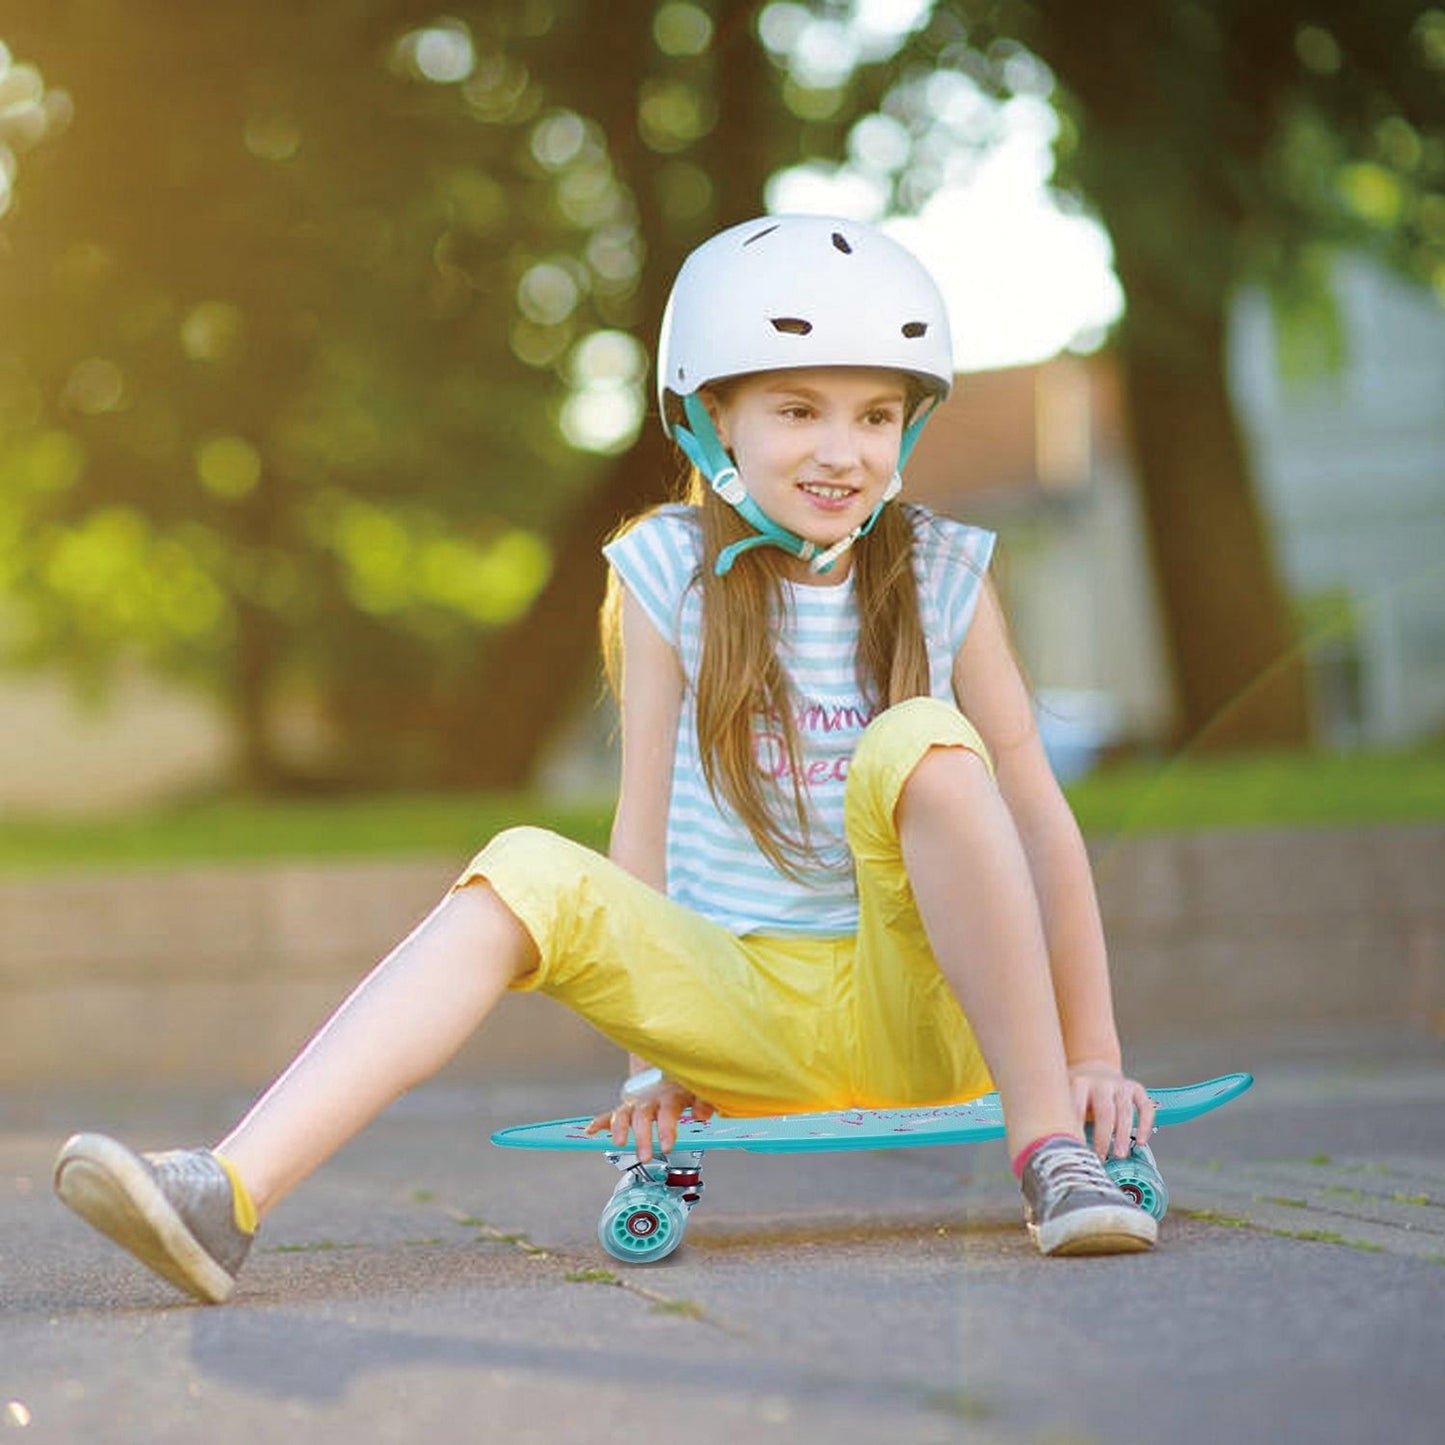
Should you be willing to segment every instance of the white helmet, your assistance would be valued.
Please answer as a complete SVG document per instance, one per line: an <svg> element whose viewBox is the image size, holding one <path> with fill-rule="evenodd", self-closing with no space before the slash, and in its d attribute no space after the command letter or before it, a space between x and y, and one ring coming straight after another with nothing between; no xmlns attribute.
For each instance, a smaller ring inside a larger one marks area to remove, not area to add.
<svg viewBox="0 0 1445 1445"><path fill-rule="evenodd" d="M672 432L667 396L686 397L708 382L742 374L814 366L854 366L897 370L914 375L938 398L947 395L953 380L952 348L945 303L930 273L909 250L871 226L845 219L814 215L777 215L738 224L709 239L690 254L677 276L663 317L658 354L658 391L664 429Z"/></svg>

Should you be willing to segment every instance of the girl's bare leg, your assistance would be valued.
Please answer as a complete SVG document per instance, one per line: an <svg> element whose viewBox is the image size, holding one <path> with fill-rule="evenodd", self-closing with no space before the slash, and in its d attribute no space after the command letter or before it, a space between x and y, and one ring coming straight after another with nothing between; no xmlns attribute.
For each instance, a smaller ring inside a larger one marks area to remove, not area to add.
<svg viewBox="0 0 1445 1445"><path fill-rule="evenodd" d="M416 930L372 971L218 1148L238 1171L261 1216L389 1104L444 1065L489 1012L515 978L537 966L537 953L529 935L488 885L479 882L449 895Z"/></svg>
<svg viewBox="0 0 1445 1445"><path fill-rule="evenodd" d="M972 1026L1003 1103L1011 1155L1049 1134L1080 1134L1070 1092L1066 1061L1040 910L1024 850L1009 811L980 757L964 749L939 747L929 752L905 784L896 814L904 862L932 949Z"/></svg>

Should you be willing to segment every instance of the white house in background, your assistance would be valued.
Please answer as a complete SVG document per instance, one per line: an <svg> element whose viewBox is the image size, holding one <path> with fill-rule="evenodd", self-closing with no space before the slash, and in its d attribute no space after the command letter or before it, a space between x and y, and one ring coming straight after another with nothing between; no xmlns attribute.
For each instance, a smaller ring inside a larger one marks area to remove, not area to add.
<svg viewBox="0 0 1445 1445"><path fill-rule="evenodd" d="M1335 744L1383 746L1412 743L1445 732L1445 308L1429 293L1367 263L1352 260L1338 269L1335 292L1346 349L1341 370L1302 384L1282 377L1267 297L1251 294L1236 307L1231 348L1232 386L1272 518L1280 561L1291 589L1321 634L1312 647L1321 731Z"/></svg>
<svg viewBox="0 0 1445 1445"><path fill-rule="evenodd" d="M1304 619L1319 734L1337 746L1392 746L1419 741L1445 731L1445 311L1429 293L1355 261L1340 270L1337 301L1347 350L1341 370L1304 384L1282 377L1267 297L1250 293L1237 305L1231 339L1232 385L1281 569ZM1022 660L1042 701L1045 734L1067 735L1072 720L1082 732L1144 742L1167 732L1170 693L1123 428L1117 379L1107 358L1059 358L1040 365L962 376L956 394L927 428L909 469L909 492L946 512L996 528L1002 536L1001 582Z"/></svg>

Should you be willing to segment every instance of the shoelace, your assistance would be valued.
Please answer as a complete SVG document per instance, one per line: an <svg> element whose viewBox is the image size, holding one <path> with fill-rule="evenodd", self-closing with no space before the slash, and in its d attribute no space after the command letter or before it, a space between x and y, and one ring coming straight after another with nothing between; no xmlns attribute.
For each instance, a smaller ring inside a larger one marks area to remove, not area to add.
<svg viewBox="0 0 1445 1445"><path fill-rule="evenodd" d="M226 1183L224 1172L211 1155L201 1150L174 1150L144 1156L159 1180L166 1189L188 1202L196 1197L216 1190L219 1183Z"/></svg>
<svg viewBox="0 0 1445 1445"><path fill-rule="evenodd" d="M1115 1188L1104 1167L1093 1152L1081 1146L1077 1149L1053 1150L1042 1153L1036 1161L1041 1180L1048 1188L1067 1188L1086 1185L1111 1190Z"/></svg>

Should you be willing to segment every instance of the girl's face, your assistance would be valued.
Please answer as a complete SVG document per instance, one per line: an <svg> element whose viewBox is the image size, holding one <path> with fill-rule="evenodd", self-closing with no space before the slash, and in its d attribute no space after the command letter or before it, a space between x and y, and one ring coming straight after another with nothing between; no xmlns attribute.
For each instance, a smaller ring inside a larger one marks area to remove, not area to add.
<svg viewBox="0 0 1445 1445"><path fill-rule="evenodd" d="M767 515L789 530L824 547L841 540L873 513L897 465L908 403L905 379L896 371L825 367L754 374L725 385L720 396L708 392L704 397L724 446L731 452L748 492ZM828 583L844 580L852 561L850 549L826 575L813 576L805 563L790 558L789 574L796 579Z"/></svg>

